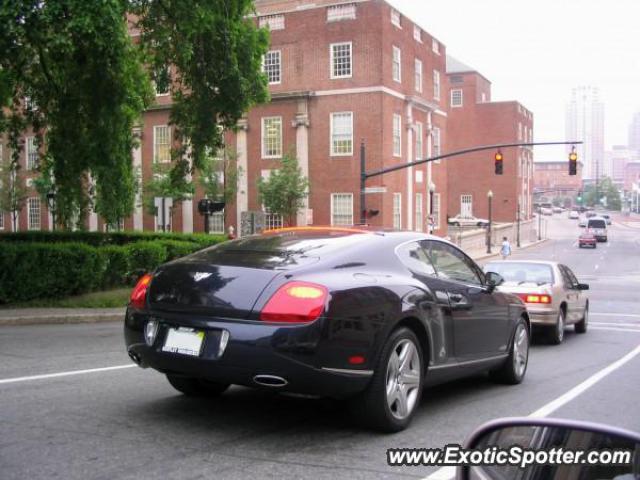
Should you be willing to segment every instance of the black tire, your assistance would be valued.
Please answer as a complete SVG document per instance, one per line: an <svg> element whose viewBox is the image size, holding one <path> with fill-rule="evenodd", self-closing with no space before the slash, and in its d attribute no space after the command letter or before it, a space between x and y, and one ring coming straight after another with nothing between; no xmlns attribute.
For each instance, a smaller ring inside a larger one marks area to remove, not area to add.
<svg viewBox="0 0 640 480"><path fill-rule="evenodd" d="M530 345L530 333L524 318L520 318L514 330L513 338L510 347L510 352L508 357L500 368L489 372L492 379L497 382L501 383L514 385L522 382L526 373L528 362L528 356ZM525 347L525 351L520 350L521 345ZM522 360L524 364L522 369ZM518 357L518 362L515 361Z"/></svg>
<svg viewBox="0 0 640 480"><path fill-rule="evenodd" d="M579 322L574 325L574 329L577 334L583 334L587 332L588 324L589 306L587 302L585 310L585 313L583 317Z"/></svg>
<svg viewBox="0 0 640 480"><path fill-rule="evenodd" d="M188 396L197 397L215 397L220 395L229 388L230 384L224 384L201 379L191 378L172 375L166 375L169 382L175 389Z"/></svg>
<svg viewBox="0 0 640 480"><path fill-rule="evenodd" d="M350 409L352 414L359 423L365 427L388 433L397 432L405 429L410 423L419 405L424 381L424 372L425 366L421 344L413 331L406 327L400 327L392 332L384 345L380 356L375 366L374 373L368 386L364 391L350 400ZM388 372L391 367L392 355L397 355L397 349L403 346L406 342L412 342L418 357L408 363L419 365L418 383L417 390L412 390L411 396L412 400L412 405L407 415L401 418L397 417L402 412L394 412L389 404L387 393L387 385L389 381L393 383L394 377L388 378Z"/></svg>
<svg viewBox="0 0 640 480"><path fill-rule="evenodd" d="M558 345L562 343L564 339L565 316L565 312L563 308L560 308L556 321L555 325L548 329L549 340L551 344Z"/></svg>

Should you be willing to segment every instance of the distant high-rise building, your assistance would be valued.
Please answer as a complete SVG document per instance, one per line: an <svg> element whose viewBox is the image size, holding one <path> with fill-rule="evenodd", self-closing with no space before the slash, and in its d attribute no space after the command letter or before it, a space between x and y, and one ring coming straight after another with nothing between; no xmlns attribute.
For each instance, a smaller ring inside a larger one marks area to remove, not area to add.
<svg viewBox="0 0 640 480"><path fill-rule="evenodd" d="M636 112L633 117L629 129L628 146L630 150L640 151L640 112Z"/></svg>
<svg viewBox="0 0 640 480"><path fill-rule="evenodd" d="M599 96L599 88L589 86L573 88L570 100L567 104L566 113L566 140L582 140L583 144L577 146L579 158L584 164L584 179L594 179L603 175L604 171L604 105Z"/></svg>

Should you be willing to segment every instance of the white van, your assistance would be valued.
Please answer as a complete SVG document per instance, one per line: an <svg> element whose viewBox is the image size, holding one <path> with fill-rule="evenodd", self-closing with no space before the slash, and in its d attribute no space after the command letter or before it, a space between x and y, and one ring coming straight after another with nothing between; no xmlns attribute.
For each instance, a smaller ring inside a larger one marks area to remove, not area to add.
<svg viewBox="0 0 640 480"><path fill-rule="evenodd" d="M587 229L593 233L597 241L603 242L607 242L607 224L605 218L595 216L588 219L587 224Z"/></svg>

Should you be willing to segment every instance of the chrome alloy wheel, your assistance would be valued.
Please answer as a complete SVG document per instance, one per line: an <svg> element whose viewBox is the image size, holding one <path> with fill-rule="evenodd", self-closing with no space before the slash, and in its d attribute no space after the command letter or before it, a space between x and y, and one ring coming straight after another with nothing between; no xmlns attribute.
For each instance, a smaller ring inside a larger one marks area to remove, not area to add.
<svg viewBox="0 0 640 480"><path fill-rule="evenodd" d="M386 380L386 389L387 401L391 414L396 418L400 420L404 419L409 416L415 407L419 395L421 382L421 362L417 346L409 339L401 339L396 344L391 352L387 367Z"/></svg>
<svg viewBox="0 0 640 480"><path fill-rule="evenodd" d="M523 376L527 365L529 346L529 340L527 330L524 324L520 323L517 327L514 338L513 345L513 369L518 378Z"/></svg>
<svg viewBox="0 0 640 480"><path fill-rule="evenodd" d="M560 310L557 321L556 326L557 331L556 332L556 337L559 344L563 341L565 325L564 316L564 314L562 310Z"/></svg>

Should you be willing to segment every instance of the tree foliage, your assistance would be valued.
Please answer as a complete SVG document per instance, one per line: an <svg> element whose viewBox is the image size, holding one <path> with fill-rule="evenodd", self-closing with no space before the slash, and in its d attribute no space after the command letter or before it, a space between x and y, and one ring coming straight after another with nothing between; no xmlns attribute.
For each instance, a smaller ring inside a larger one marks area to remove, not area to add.
<svg viewBox="0 0 640 480"><path fill-rule="evenodd" d="M597 191L594 185L590 185L585 188L583 194L583 202L587 205L592 206L599 205L603 205L612 210L620 210L622 205L621 204L620 192L613 182L610 177L602 177L599 181Z"/></svg>
<svg viewBox="0 0 640 480"><path fill-rule="evenodd" d="M19 212L23 209L27 198L27 192L25 186L25 179L18 161L14 154L11 159L7 160L0 159L0 215L8 211L11 215L13 232L17 230L17 225Z"/></svg>
<svg viewBox="0 0 640 480"><path fill-rule="evenodd" d="M268 101L267 79L261 71L262 58L268 48L269 38L267 29L257 29L250 15L253 11L253 0L195 0L187 2L180 0L132 0L132 9L139 17L139 26L142 32L142 42L154 71L162 72L166 65L173 65L174 73L170 86L172 98L171 117L178 146L172 150L173 168L172 181L177 182L191 172L210 169L208 151L216 151L223 147L223 130L235 128L238 120L252 105Z"/></svg>
<svg viewBox="0 0 640 480"><path fill-rule="evenodd" d="M288 220L288 225L293 225L295 217L300 209L303 205L303 200L309 195L309 183L307 178L302 175L296 156L287 154L283 156L281 169L272 170L268 179L260 179L258 185L259 192L263 205L269 212L281 215Z"/></svg>
<svg viewBox="0 0 640 480"><path fill-rule="evenodd" d="M231 202L235 197L237 192L239 175L243 172L237 164L237 154L231 148L224 148L218 156L205 159L205 165L200 171L198 177L199 184L203 190L206 197L215 200L220 199L227 203Z"/></svg>
<svg viewBox="0 0 640 480"><path fill-rule="evenodd" d="M133 142L132 129L140 114L152 98L151 86L139 50L133 45L127 31L126 16L128 4L125 0L103 0L96 2L81 0L13 0L0 3L0 98L7 108L0 119L0 128L6 129L11 141L23 134L25 126L31 126L35 132L46 132L46 150L57 191L57 212L62 223L69 226L72 219L82 217L90 204L88 189L90 175L96 183L95 210L109 222L130 214L133 209L133 180L131 157Z"/></svg>

